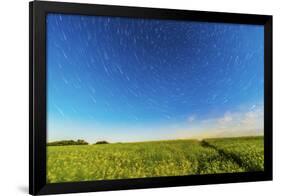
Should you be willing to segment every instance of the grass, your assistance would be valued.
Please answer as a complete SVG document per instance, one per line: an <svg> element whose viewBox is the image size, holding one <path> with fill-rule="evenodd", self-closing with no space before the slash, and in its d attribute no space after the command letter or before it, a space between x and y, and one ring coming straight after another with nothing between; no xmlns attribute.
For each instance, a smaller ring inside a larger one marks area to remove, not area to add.
<svg viewBox="0 0 281 196"><path fill-rule="evenodd" d="M211 139L207 140L210 146L214 147L214 148L232 158L248 171L262 171L264 166L264 150L263 137L246 137L242 139L240 138L215 139Z"/></svg>
<svg viewBox="0 0 281 196"><path fill-rule="evenodd" d="M241 138L209 139L201 141L193 140L178 140L149 142L127 143L123 143L96 145L72 146L47 146L47 179L48 183L80 181L106 180L115 179L140 178L148 177L167 176L189 175L240 172L253 171L259 171L263 170L263 137L247 137Z"/></svg>

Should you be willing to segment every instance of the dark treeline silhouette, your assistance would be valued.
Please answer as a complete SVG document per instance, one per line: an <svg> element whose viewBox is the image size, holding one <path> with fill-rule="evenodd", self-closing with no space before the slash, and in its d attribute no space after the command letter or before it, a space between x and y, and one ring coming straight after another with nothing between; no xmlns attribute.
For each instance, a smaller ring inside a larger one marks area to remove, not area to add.
<svg viewBox="0 0 281 196"><path fill-rule="evenodd" d="M89 143L84 140L78 139L77 141L71 140L64 140L58 141L47 143L47 146L58 146L73 145L89 145L87 144Z"/></svg>
<svg viewBox="0 0 281 196"><path fill-rule="evenodd" d="M102 141L98 141L94 144L108 144L110 143L104 140Z"/></svg>

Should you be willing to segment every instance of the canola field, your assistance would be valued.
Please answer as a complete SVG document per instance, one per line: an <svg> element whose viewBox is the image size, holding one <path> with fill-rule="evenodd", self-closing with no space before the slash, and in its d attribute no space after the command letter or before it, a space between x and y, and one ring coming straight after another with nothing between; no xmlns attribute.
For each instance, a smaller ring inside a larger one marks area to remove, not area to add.
<svg viewBox="0 0 281 196"><path fill-rule="evenodd" d="M138 178L166 176L170 176L208 174L259 171L263 171L264 159L264 153L263 136L257 137L224 138L199 140L181 140L159 141L146 142L126 143L98 144L90 145L62 146L47 146L47 182L50 183L103 180L119 179Z"/></svg>

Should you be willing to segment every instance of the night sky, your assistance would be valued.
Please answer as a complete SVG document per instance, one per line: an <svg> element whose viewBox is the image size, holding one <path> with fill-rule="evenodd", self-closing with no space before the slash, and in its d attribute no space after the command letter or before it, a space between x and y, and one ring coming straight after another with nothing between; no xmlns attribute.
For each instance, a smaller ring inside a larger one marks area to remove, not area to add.
<svg viewBox="0 0 281 196"><path fill-rule="evenodd" d="M47 20L47 129L49 141L64 139L84 139L90 142L106 139L111 142L120 141L135 141L186 138L201 134L206 135L233 135L254 134L253 130L261 132L263 127L263 30L263 26L167 20L137 19L116 17L105 17L73 15L48 14Z"/></svg>

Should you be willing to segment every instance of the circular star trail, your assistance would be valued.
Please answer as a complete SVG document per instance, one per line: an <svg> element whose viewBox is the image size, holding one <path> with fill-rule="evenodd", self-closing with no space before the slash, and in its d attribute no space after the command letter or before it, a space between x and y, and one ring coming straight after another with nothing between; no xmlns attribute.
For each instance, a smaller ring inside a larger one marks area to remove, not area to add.
<svg viewBox="0 0 281 196"><path fill-rule="evenodd" d="M104 127L115 127L138 126L145 127L169 124L195 123L210 118L216 118L228 111L236 110L245 105L251 107L256 104L263 102L263 27L256 25L247 25L168 20L138 19L125 18L52 14L48 14L47 19L47 87L48 121L53 128L52 124L69 122L82 124L88 122L95 122ZM161 130L157 130L157 134L161 134Z"/></svg>

